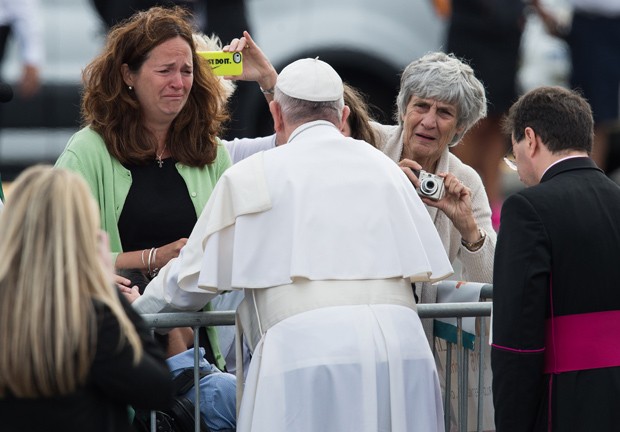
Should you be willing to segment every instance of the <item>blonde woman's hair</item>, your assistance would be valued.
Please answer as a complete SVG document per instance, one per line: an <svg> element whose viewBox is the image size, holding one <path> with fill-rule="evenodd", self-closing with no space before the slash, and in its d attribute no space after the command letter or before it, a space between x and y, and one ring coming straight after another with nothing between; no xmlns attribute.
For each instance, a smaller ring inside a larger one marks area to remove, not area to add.
<svg viewBox="0 0 620 432"><path fill-rule="evenodd" d="M93 301L107 306L118 321L120 329L120 344L129 343L133 349L135 363L142 356L142 345L135 328L124 312L110 274L99 254L99 211L84 180L76 174L47 166L37 166L28 169L21 174L13 185L0 217L0 328L0 397L10 393L19 398L46 397L69 394L85 383L96 351L97 316Z"/></svg>

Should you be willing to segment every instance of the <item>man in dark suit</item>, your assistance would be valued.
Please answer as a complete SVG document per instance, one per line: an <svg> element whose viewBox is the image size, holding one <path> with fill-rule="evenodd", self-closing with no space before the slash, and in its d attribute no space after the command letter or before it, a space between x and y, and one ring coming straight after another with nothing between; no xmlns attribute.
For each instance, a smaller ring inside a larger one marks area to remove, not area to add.
<svg viewBox="0 0 620 432"><path fill-rule="evenodd" d="M593 139L593 122L590 106L579 94L557 87L540 87L522 96L511 108L505 122L505 131L511 134L516 167L522 181L529 187L509 197L503 206L494 267L493 344L492 351L493 393L497 431L617 431L620 420L620 187L607 178L590 158Z"/></svg>

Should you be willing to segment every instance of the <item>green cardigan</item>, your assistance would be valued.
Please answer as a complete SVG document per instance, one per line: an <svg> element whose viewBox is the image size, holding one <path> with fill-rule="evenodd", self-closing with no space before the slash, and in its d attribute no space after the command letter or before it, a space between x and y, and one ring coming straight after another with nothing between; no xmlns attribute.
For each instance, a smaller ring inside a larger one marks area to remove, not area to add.
<svg viewBox="0 0 620 432"><path fill-rule="evenodd" d="M54 166L68 169L79 173L87 182L95 199L99 205L101 224L102 229L107 232L110 242L110 247L115 259L118 254L123 251L118 228L118 221L132 182L131 172L109 154L101 136L90 128L86 127L74 134L70 139L66 147ZM185 182L197 216L199 217L216 183L225 170L232 164L228 152L220 142L215 162L202 168L190 167L176 162L176 168ZM215 328L208 328L209 339L215 355L218 368L223 369L225 362L220 351ZM204 310L212 310L209 303Z"/></svg>
<svg viewBox="0 0 620 432"><path fill-rule="evenodd" d="M0 200L4 201L4 196L2 186L2 181L0 176Z"/></svg>
<svg viewBox="0 0 620 432"><path fill-rule="evenodd" d="M112 252L117 253L123 252L118 227L118 222L127 196L132 183L131 172L109 154L102 138L99 134L87 127L81 130L72 136L63 152L56 162L56 167L67 168L80 174L88 183L95 199L99 205L102 229L108 233ZM180 163L176 164L177 169L186 184L198 218L208 200L217 181L222 174L231 164L230 158L224 146L220 143L216 160L211 164L203 168L188 167Z"/></svg>

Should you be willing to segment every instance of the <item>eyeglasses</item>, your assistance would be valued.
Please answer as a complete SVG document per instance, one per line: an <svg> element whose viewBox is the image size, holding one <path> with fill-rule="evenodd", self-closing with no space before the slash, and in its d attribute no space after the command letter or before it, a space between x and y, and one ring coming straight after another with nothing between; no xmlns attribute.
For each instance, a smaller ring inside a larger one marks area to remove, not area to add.
<svg viewBox="0 0 620 432"><path fill-rule="evenodd" d="M506 164L511 170L516 171L517 171L517 167L516 160L514 154L512 150L507 153L503 159Z"/></svg>

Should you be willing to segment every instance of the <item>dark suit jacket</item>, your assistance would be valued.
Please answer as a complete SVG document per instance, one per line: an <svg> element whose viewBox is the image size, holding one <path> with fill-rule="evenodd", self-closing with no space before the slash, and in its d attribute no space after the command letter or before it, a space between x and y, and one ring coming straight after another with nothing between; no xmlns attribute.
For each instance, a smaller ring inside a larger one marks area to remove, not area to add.
<svg viewBox="0 0 620 432"><path fill-rule="evenodd" d="M620 187L607 178L589 158L573 158L557 163L544 174L540 184L514 194L507 199L503 206L494 267L493 330L492 368L493 372L493 393L497 431L617 431L620 424L620 367L615 367L544 375L545 319L550 317L551 306L555 316L614 310L620 310Z"/></svg>

